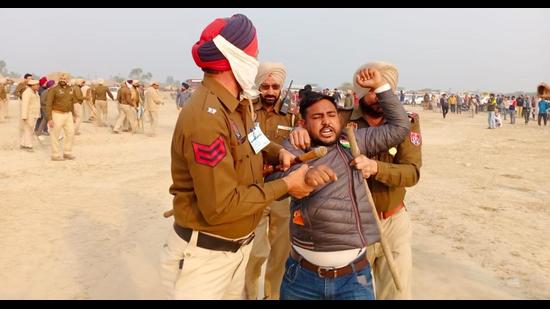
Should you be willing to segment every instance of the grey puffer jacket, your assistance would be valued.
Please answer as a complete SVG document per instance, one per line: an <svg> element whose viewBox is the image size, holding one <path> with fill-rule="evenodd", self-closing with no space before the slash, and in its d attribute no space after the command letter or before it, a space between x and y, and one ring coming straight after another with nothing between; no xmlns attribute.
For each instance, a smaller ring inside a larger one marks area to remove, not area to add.
<svg viewBox="0 0 550 309"><path fill-rule="evenodd" d="M349 165L353 158L346 142L346 136L342 134L339 141L328 148L327 154L320 158L307 162L311 167L324 164L332 168L337 175L338 180L318 188L307 197L300 200L292 199L290 208L291 214L290 226L291 240L293 244L308 250L319 251L337 251L364 247L380 240L380 238L372 212L367 196L362 173ZM382 106L387 123L383 126L360 129L356 130L356 138L361 153L369 155L388 150L393 145L401 143L410 131L410 124L407 114L396 96L390 90L377 94ZM288 140L284 140L283 147L298 156L305 153L293 147ZM296 165L284 173L275 173L268 176L266 180L283 177L300 166Z"/></svg>

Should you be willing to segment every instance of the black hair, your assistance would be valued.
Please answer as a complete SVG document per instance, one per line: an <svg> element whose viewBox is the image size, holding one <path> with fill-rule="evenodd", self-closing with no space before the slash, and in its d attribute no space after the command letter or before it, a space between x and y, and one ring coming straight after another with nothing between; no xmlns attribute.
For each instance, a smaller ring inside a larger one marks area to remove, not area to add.
<svg viewBox="0 0 550 309"><path fill-rule="evenodd" d="M183 82L182 81L182 86L186 88L187 89L189 89L189 85L187 83Z"/></svg>
<svg viewBox="0 0 550 309"><path fill-rule="evenodd" d="M306 91L303 97L300 101L300 113L303 119L307 118L306 117L307 108L308 108L312 105L324 99L330 101L337 109L337 104L332 96L325 95L321 93L312 91Z"/></svg>
<svg viewBox="0 0 550 309"><path fill-rule="evenodd" d="M311 91L312 90L312 86L308 84L306 85L305 85L303 89L307 91Z"/></svg>
<svg viewBox="0 0 550 309"><path fill-rule="evenodd" d="M26 78L33 76L32 74L28 73L27 72L24 76L24 79L28 79Z"/></svg>

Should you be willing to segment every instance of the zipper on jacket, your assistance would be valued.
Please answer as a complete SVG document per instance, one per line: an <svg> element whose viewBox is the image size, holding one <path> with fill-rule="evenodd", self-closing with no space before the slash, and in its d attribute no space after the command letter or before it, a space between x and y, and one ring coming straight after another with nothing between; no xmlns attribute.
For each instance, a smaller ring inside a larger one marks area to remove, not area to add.
<svg viewBox="0 0 550 309"><path fill-rule="evenodd" d="M338 152L343 160L347 166L346 170L348 174L349 178L348 185L349 194L352 202L352 207L356 221L356 224L362 244L364 247L366 245L366 241L363 235L363 230L362 232L360 217L358 208L357 204L355 200L355 194L353 194L353 189L352 180L353 174L352 167L349 166L349 163L345 156L342 152L340 145L337 145Z"/></svg>

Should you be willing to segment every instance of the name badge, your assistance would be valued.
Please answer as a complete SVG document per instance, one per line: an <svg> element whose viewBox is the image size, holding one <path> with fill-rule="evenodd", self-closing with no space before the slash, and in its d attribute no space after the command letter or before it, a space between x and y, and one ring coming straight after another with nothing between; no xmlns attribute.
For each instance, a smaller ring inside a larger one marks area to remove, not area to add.
<svg viewBox="0 0 550 309"><path fill-rule="evenodd" d="M254 150L256 154L257 154L270 143L269 139L266 137L259 126L259 123L255 123L255 127L248 135L248 139Z"/></svg>
<svg viewBox="0 0 550 309"><path fill-rule="evenodd" d="M278 131L279 129L283 130L292 131L293 129L293 128L288 126L278 125L277 127Z"/></svg>

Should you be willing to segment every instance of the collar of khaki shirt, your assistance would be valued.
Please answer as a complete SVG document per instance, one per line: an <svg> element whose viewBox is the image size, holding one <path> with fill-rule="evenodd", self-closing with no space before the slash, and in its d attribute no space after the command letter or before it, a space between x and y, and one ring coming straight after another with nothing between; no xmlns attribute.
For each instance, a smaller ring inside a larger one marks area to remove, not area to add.
<svg viewBox="0 0 550 309"><path fill-rule="evenodd" d="M210 77L205 77L202 82L203 86L204 86L215 95L219 98L222 104L232 112L234 112L240 103L229 91L218 82L214 79ZM248 102L243 101L243 105Z"/></svg>

